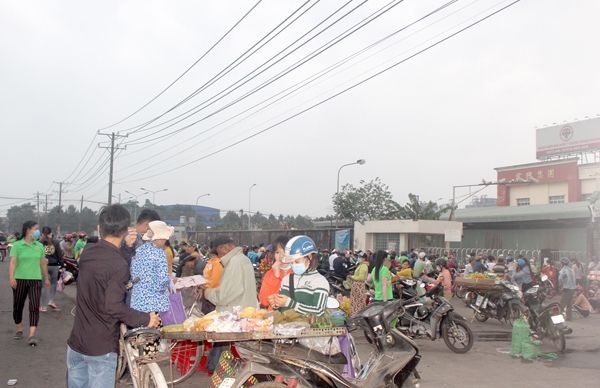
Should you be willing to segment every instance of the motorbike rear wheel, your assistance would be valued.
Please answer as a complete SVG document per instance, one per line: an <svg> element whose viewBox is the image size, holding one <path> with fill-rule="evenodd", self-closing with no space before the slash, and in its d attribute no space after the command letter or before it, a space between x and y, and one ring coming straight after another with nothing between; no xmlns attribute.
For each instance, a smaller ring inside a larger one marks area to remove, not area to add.
<svg viewBox="0 0 600 388"><path fill-rule="evenodd" d="M484 313L480 312L475 314L475 319L479 322L485 322L490 318Z"/></svg>
<svg viewBox="0 0 600 388"><path fill-rule="evenodd" d="M472 332L468 325L461 321L451 321L447 319L442 323L442 336L447 347L452 351L459 354L466 353L473 347L474 337Z"/></svg>
<svg viewBox="0 0 600 388"><path fill-rule="evenodd" d="M525 315L525 311L519 305L513 304L510 308L508 319L509 323L510 323L511 327L513 326L515 321L523 315Z"/></svg>
<svg viewBox="0 0 600 388"><path fill-rule="evenodd" d="M548 299L552 299L556 294L556 292L554 288L552 287L547 287L545 290L545 297Z"/></svg>
<svg viewBox="0 0 600 388"><path fill-rule="evenodd" d="M550 318L548 318L546 324L547 333L552 341L559 352L563 353L566 347L566 342L565 337L563 331L554 324Z"/></svg>

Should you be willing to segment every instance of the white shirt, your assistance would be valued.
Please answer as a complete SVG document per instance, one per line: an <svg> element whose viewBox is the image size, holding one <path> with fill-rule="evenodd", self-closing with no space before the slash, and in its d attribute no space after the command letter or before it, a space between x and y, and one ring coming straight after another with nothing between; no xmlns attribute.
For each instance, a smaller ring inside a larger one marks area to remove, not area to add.
<svg viewBox="0 0 600 388"><path fill-rule="evenodd" d="M470 263L466 265L465 268L464 274L465 276L475 272L473 270L471 263L470 265Z"/></svg>
<svg viewBox="0 0 600 388"><path fill-rule="evenodd" d="M489 271L493 271L493 267L497 264L493 262L489 262L491 263L487 263L487 268L488 266Z"/></svg>
<svg viewBox="0 0 600 388"><path fill-rule="evenodd" d="M334 270L333 263L334 261L338 256L336 252L329 257L330 271L332 271Z"/></svg>
<svg viewBox="0 0 600 388"><path fill-rule="evenodd" d="M588 271L600 271L600 262L597 264L592 261L592 262L589 263L588 267Z"/></svg>

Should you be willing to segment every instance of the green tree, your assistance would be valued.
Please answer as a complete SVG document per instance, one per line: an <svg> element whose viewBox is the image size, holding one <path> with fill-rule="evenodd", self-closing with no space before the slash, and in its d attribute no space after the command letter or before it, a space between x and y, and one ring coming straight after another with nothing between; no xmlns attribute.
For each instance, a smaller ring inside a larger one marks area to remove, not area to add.
<svg viewBox="0 0 600 388"><path fill-rule="evenodd" d="M333 196L334 211L340 219L344 219L352 221L377 220L383 220L394 219L399 207L397 203L393 201L392 196L388 186L382 183L380 179L378 178L369 182L360 181L360 187L355 187L350 184L344 185L340 193Z"/></svg>
<svg viewBox="0 0 600 388"><path fill-rule="evenodd" d="M411 193L408 194L409 202L404 206L398 209L397 216L401 219L410 219L415 221L420 219L429 220L438 220L442 214L451 208L451 206L449 206L439 209L437 203L430 201L425 204L421 203L418 196Z"/></svg>
<svg viewBox="0 0 600 388"><path fill-rule="evenodd" d="M16 232L21 232L23 224L27 221L33 220L37 220L36 212L36 206L30 203L26 203L18 206L13 206L7 211L8 227L8 234Z"/></svg>

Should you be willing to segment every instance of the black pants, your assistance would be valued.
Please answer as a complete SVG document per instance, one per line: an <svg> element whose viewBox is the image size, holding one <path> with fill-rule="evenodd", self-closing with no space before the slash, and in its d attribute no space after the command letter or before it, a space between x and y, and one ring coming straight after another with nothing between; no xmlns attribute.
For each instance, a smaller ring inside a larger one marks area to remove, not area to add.
<svg viewBox="0 0 600 388"><path fill-rule="evenodd" d="M16 289L13 289L13 317L15 324L20 324L22 321L24 307L27 297L29 297L29 325L37 327L39 320L39 310L42 285L42 281L38 280L16 279L17 284Z"/></svg>
<svg viewBox="0 0 600 388"><path fill-rule="evenodd" d="M561 313L566 307L566 320L571 322L572 318L573 300L573 296L576 290L574 289L563 289L563 293L560 301Z"/></svg>

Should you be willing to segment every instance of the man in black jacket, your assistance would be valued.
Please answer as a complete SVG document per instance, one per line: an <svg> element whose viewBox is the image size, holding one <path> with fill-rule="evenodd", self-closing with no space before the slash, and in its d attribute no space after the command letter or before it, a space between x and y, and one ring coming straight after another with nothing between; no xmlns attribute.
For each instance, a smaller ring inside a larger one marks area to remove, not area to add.
<svg viewBox="0 0 600 388"><path fill-rule="evenodd" d="M119 331L119 324L124 323L132 327L158 327L161 319L153 313L147 314L130 308L125 304L126 286L130 278L129 263L119 250L130 223L130 214L122 205L116 204L104 208L99 215L99 225L101 240L84 250L79 261L79 272L74 325L68 341L67 357L68 377L68 386L72 388L85 387L111 387L115 385ZM133 247L136 236L136 230L132 228L126 238L126 246Z"/></svg>

